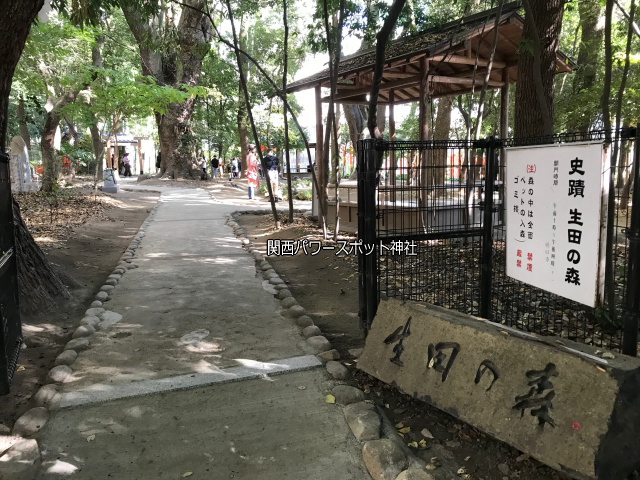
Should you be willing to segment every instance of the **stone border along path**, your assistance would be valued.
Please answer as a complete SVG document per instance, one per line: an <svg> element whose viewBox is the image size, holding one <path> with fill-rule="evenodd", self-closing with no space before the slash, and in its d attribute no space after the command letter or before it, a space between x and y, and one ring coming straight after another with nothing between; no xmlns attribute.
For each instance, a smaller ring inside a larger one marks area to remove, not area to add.
<svg viewBox="0 0 640 480"><path fill-rule="evenodd" d="M440 466L435 456L429 464L415 456L398 435L394 426L381 409L377 408L372 401L366 399L364 392L357 388L343 383L334 386L331 392L337 404L341 404L345 419L356 439L363 444L362 455L364 463L373 480L435 480L428 470L434 470ZM301 345L303 350L315 354L324 364L327 372L334 380L341 381L345 380L349 370L339 361L341 357L338 351L333 349L327 338L323 336L320 329L306 313L305 309L296 301L284 280L278 275L262 254L248 238L246 232L236 221L237 216L245 214L264 214L265 210L243 210L228 215L227 223L245 248L255 259L257 272L263 276L265 287L281 301L282 307L286 309L284 315L292 319L300 329L302 335L306 340L306 345ZM446 472L451 478L460 477L456 471Z"/></svg>
<svg viewBox="0 0 640 480"><path fill-rule="evenodd" d="M111 298L111 293L122 277L127 271L139 267L134 261L138 249L142 248L141 243L146 234L146 230L161 205L159 202L144 221L130 244L121 257L119 263L95 296L95 300L90 305L79 325L73 333L72 338L65 346L63 351L54 361L55 366L50 370L47 376L49 383L41 387L33 397L38 406L25 412L16 422L9 437L0 437L0 480L5 478L15 480L34 478L41 461L40 451L37 441L31 438L42 429L49 419L49 411L55 409L62 398L60 387L73 373L72 365L78 356L78 352L89 349L91 345L89 337L98 330L103 330L118 322L123 316L105 308L105 303Z"/></svg>

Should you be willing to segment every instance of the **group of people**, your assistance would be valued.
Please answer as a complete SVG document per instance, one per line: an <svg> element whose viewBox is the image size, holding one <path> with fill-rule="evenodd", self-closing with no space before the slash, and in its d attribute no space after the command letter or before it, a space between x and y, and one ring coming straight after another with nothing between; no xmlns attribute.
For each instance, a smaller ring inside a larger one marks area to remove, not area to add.
<svg viewBox="0 0 640 480"><path fill-rule="evenodd" d="M129 157L129 153L125 152L123 156L118 162L118 173L126 177L132 177L131 166L131 161ZM113 168L115 161L115 157L112 153L111 158L111 164Z"/></svg>
<svg viewBox="0 0 640 480"><path fill-rule="evenodd" d="M246 159L246 164L245 173L248 183L248 197L253 200L256 199L255 192L259 185L261 174L261 168L260 161L257 155L257 150L256 145L250 143L248 153ZM264 157L264 161L267 172L267 178L271 185L271 190L274 196L274 200L277 202L281 200L281 193L279 187L279 172L278 168L279 160L274 154L273 149L270 149Z"/></svg>
<svg viewBox="0 0 640 480"><path fill-rule="evenodd" d="M256 194L256 190L260 185L260 179L264 177L260 161L257 155L257 149L255 144L249 144L248 153L245 160L245 168L244 172L248 182L248 197L252 200L257 200ZM279 184L279 160L275 154L273 149L270 149L264 157L268 180L276 202L282 200ZM227 166L226 164L215 156L211 160L211 168L212 178L220 178L225 172L225 166L230 179L241 177L242 163L240 159L233 157ZM207 175L207 165L203 156L200 163L204 175Z"/></svg>
<svg viewBox="0 0 640 480"><path fill-rule="evenodd" d="M241 164L240 160L235 157L230 161L228 165L225 165L224 161L219 160L215 154L211 160L211 172L212 178L216 178L220 177L225 174L225 172L229 174L229 178L239 178L241 170ZM205 175L207 174L207 166L204 156L201 161L201 167Z"/></svg>

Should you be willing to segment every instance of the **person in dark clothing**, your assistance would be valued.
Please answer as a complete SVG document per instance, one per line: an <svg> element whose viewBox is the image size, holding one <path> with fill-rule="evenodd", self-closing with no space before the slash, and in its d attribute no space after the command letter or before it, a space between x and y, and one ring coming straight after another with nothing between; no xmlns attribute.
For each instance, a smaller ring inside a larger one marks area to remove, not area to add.
<svg viewBox="0 0 640 480"><path fill-rule="evenodd" d="M273 150L271 148L267 154L264 158L264 161L268 171L267 173L274 197L274 199L277 203L281 198L279 187L279 176L278 167L279 161L277 157L273 154Z"/></svg>
<svg viewBox="0 0 640 480"><path fill-rule="evenodd" d="M156 160L156 169L157 171L160 170L161 166L161 152L158 152Z"/></svg>
<svg viewBox="0 0 640 480"><path fill-rule="evenodd" d="M219 170L219 166L220 166L218 158L214 156L211 161L212 174L212 178L214 178L214 179L218 177Z"/></svg>
<svg viewBox="0 0 640 480"><path fill-rule="evenodd" d="M125 153L123 158L122 161L124 172L124 176L126 177L130 177L132 176L131 167L129 156L129 152Z"/></svg>

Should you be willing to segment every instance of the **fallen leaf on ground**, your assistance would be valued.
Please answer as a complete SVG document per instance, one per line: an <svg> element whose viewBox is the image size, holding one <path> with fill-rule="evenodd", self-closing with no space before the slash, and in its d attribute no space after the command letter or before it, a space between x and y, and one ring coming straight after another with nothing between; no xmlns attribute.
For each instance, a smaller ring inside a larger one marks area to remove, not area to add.
<svg viewBox="0 0 640 480"><path fill-rule="evenodd" d="M22 371L23 371L27 368L23 367L25 366L19 365L16 369L17 372Z"/></svg>
<svg viewBox="0 0 640 480"><path fill-rule="evenodd" d="M407 444L409 447L418 448L418 443L415 441L413 441Z"/></svg>
<svg viewBox="0 0 640 480"><path fill-rule="evenodd" d="M193 472L189 471L185 472L182 476L183 478L188 477L193 475Z"/></svg>
<svg viewBox="0 0 640 480"><path fill-rule="evenodd" d="M406 427L399 429L399 432L402 433L408 433L412 430L411 429L410 427Z"/></svg>
<svg viewBox="0 0 640 480"><path fill-rule="evenodd" d="M334 396L330 394L329 394L325 396L325 402L331 404L335 404L336 402L336 400Z"/></svg>
<svg viewBox="0 0 640 480"><path fill-rule="evenodd" d="M521 462L529 459L530 457L530 455L525 453L523 453L516 458L516 462Z"/></svg>
<svg viewBox="0 0 640 480"><path fill-rule="evenodd" d="M434 438L432 434L427 428L423 428L420 433L423 437L431 439L435 439Z"/></svg>
<svg viewBox="0 0 640 480"><path fill-rule="evenodd" d="M399 424L398 422L395 426L396 429L400 429L404 427L404 425L401 421Z"/></svg>
<svg viewBox="0 0 640 480"><path fill-rule="evenodd" d="M95 434L94 434L87 436L87 442L91 442L91 441L95 440Z"/></svg>

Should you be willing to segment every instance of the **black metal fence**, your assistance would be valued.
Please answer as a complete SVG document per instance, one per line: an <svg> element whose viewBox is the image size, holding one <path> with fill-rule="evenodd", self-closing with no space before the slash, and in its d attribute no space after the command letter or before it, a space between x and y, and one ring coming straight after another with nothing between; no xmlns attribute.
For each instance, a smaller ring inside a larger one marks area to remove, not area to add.
<svg viewBox="0 0 640 480"><path fill-rule="evenodd" d="M13 214L8 156L0 151L0 328L3 328L0 332L0 396L9 393L12 378L15 371L22 341L22 335L18 296L18 286Z"/></svg>
<svg viewBox="0 0 640 480"><path fill-rule="evenodd" d="M359 256L360 318L365 331L371 326L381 296L426 302L488 319L516 328L544 335L555 335L633 355L637 353L640 286L636 243L640 232L640 208L632 209L631 177L638 179L639 152L636 127L609 134L603 131L523 139L464 141L398 142L360 141L358 147L358 233L364 244L376 246L374 254ZM591 308L511 278L506 273L505 170L503 147L582 142L588 141L616 142L623 158L611 176L607 232L610 275L605 283L604 304L599 308ZM632 230L632 214L638 217Z"/></svg>

